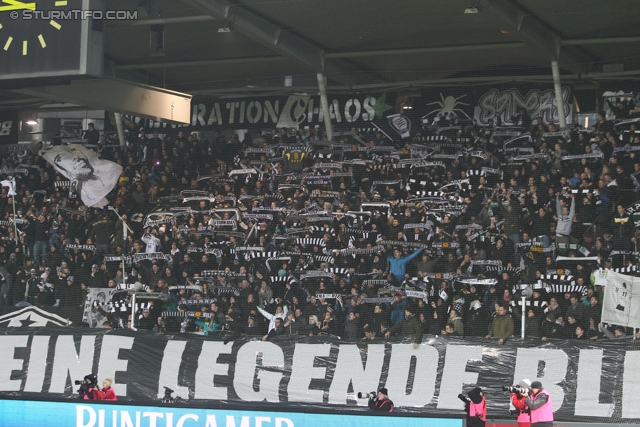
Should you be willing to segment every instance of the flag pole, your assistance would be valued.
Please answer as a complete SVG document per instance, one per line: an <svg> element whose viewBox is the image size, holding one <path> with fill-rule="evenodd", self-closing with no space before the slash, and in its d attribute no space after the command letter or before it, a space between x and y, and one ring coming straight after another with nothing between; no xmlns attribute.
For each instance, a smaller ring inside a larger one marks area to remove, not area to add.
<svg viewBox="0 0 640 427"><path fill-rule="evenodd" d="M16 214L15 199L17 195L16 188L16 184L15 177L13 176L9 176L11 185L10 188L10 194L12 198L13 212L13 217L14 229L16 245L20 244L19 243L19 239L17 227L17 219Z"/></svg>
<svg viewBox="0 0 640 427"><path fill-rule="evenodd" d="M16 220L17 220L16 214L15 199L16 195L15 194L12 196L13 214L13 218L15 234L16 245L20 244L19 243L18 232L17 228L17 224Z"/></svg>
<svg viewBox="0 0 640 427"><path fill-rule="evenodd" d="M127 283L126 260L126 245L127 237L126 230L133 234L133 231L126 223L115 207L111 206L107 206L107 209L115 213L122 222L124 226L123 229L123 243L122 260L122 264L123 282L125 286ZM132 326L133 324L133 318L132 320Z"/></svg>

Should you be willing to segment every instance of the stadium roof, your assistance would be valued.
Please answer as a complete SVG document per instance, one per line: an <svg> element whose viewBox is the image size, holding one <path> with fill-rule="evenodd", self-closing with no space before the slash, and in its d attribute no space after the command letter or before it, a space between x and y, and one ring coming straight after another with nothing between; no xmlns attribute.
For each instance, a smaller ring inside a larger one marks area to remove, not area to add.
<svg viewBox="0 0 640 427"><path fill-rule="evenodd" d="M138 10L138 21L111 21L106 25L105 75L197 95L224 95L248 93L274 93L317 88L317 73L323 72L328 81L328 90L373 89L387 90L440 85L489 83L504 81L551 81L551 60L558 59L564 81L583 82L604 79L634 79L640 77L640 26L640 8L635 0L604 1L600 0L229 0L110 0L107 4L111 10ZM4 90L0 94L0 107L14 104L35 105L42 101ZM151 56L150 31L158 26L164 31L164 51L162 56ZM292 76L293 87L284 87L285 76Z"/></svg>

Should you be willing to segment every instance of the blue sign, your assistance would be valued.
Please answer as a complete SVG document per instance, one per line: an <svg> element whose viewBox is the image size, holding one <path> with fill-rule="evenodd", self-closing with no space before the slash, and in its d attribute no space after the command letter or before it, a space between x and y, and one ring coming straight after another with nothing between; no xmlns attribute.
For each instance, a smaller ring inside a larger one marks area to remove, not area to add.
<svg viewBox="0 0 640 427"><path fill-rule="evenodd" d="M7 400L0 400L0 425L4 427L22 427L27 426L50 427L111 427L115 426L120 427L321 427L345 425L351 427L411 427L415 426L444 427L464 427L464 419L447 418L408 417L399 415L385 416L305 413L201 409L197 408L181 408L165 406L135 406L91 403L83 402L46 402Z"/></svg>

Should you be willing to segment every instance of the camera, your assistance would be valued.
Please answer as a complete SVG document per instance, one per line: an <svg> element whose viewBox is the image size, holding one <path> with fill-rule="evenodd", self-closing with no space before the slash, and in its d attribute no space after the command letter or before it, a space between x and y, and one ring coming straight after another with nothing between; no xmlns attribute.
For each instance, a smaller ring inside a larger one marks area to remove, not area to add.
<svg viewBox="0 0 640 427"><path fill-rule="evenodd" d="M357 397L360 399L374 399L377 395L377 393L375 391L373 392L366 393L358 392Z"/></svg>
<svg viewBox="0 0 640 427"><path fill-rule="evenodd" d="M75 380L74 383L76 385L81 385L77 391L77 392L82 400L85 396L89 399L93 399L92 388L97 387L98 382L96 374L87 374L83 380Z"/></svg>
<svg viewBox="0 0 640 427"><path fill-rule="evenodd" d="M471 401L463 394L461 393L457 396L459 400L460 400L466 404L470 403Z"/></svg>
<svg viewBox="0 0 640 427"><path fill-rule="evenodd" d="M529 389L518 386L502 386L502 391L510 391L508 392L514 393L525 394L529 392Z"/></svg>

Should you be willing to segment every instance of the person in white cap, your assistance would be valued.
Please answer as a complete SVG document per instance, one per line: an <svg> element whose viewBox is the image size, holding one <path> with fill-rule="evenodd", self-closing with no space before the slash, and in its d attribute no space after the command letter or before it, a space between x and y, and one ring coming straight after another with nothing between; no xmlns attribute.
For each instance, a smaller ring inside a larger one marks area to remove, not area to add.
<svg viewBox="0 0 640 427"><path fill-rule="evenodd" d="M511 402L518 412L517 422L519 427L530 427L530 412L528 407L526 403L526 397L521 393L511 391ZM524 379L518 383L518 387L528 390L531 386L531 381L528 379Z"/></svg>

